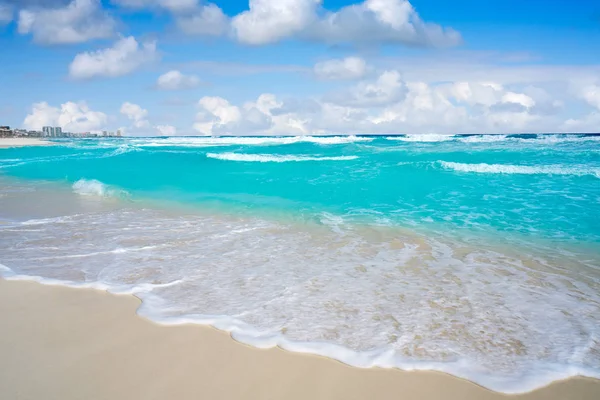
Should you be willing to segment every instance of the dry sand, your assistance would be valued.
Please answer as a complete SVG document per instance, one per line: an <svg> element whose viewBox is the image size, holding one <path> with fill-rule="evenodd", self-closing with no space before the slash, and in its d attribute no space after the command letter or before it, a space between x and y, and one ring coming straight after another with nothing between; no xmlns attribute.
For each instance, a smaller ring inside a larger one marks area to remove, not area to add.
<svg viewBox="0 0 600 400"><path fill-rule="evenodd" d="M0 148L20 147L27 146L39 146L54 145L51 142L36 138L0 138Z"/></svg>
<svg viewBox="0 0 600 400"><path fill-rule="evenodd" d="M0 400L21 399L65 400L120 399L283 399L290 400L345 399L442 399L446 400L527 399L567 400L600 399L600 381L580 378L555 383L550 386L525 395L507 396L489 391L469 382L440 373L374 369L358 369L324 358L286 352L279 349L259 350L235 342L228 334L206 327L192 325L169 327L157 325L136 315L139 300L132 296L118 296L94 290L47 286L32 282L0 280Z"/></svg>

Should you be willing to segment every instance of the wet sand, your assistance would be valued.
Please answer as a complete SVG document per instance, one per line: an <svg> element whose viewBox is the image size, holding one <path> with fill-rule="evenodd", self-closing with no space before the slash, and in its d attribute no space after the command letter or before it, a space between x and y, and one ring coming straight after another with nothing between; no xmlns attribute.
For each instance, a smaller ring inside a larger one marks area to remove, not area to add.
<svg viewBox="0 0 600 400"><path fill-rule="evenodd" d="M0 280L0 399L112 399L312 399L438 399L451 400L522 399L579 400L600 398L600 381L582 378L570 379L524 395L508 396L490 391L474 384L445 374L432 372L407 372L396 370L354 368L326 358L287 352L279 349L264 350L252 348L234 341L228 334L206 327L191 325L170 327L157 325L134 314L140 303L134 296L122 295L118 296L95 290L42 285L34 282Z"/></svg>

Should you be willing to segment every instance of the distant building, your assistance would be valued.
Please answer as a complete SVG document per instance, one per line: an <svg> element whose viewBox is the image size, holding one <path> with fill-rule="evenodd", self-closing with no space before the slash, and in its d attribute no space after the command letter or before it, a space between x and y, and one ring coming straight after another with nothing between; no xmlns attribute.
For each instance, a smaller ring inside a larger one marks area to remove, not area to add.
<svg viewBox="0 0 600 400"><path fill-rule="evenodd" d="M6 137L13 136L13 131L11 130L9 126L0 126L0 137Z"/></svg>
<svg viewBox="0 0 600 400"><path fill-rule="evenodd" d="M50 137L63 137L65 136L63 132L61 127L58 127L44 126L42 130L43 132L43 136Z"/></svg>

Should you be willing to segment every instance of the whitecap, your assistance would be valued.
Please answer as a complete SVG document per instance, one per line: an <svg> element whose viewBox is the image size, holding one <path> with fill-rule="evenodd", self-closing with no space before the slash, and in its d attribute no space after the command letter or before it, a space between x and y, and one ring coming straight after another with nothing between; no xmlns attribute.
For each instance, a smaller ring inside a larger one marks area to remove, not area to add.
<svg viewBox="0 0 600 400"><path fill-rule="evenodd" d="M155 139L135 140L136 144L143 147L167 147L172 146L195 147L229 146L234 145L284 145L300 143L311 143L323 145L328 145L347 144L357 142L371 142L374 138L352 136L352 134L347 136L313 136L267 137L194 137Z"/></svg>
<svg viewBox="0 0 600 400"><path fill-rule="evenodd" d="M208 158L231 161L252 162L259 162L263 163L270 162L280 163L287 162L325 161L348 161L357 159L357 156L341 156L331 157L303 156L281 155L257 154L229 153L207 153Z"/></svg>
<svg viewBox="0 0 600 400"><path fill-rule="evenodd" d="M476 164L462 163L443 161L439 161L436 163L445 169L461 172L488 174L520 174L533 175L538 174L557 175L594 176L600 179L600 168L596 168L584 166L547 165L534 166L503 164L492 164L480 163Z"/></svg>
<svg viewBox="0 0 600 400"><path fill-rule="evenodd" d="M129 195L126 191L118 189L113 188L107 185L102 182L95 179L81 179L77 181L72 185L73 191L78 194L84 196L112 197L123 197Z"/></svg>
<svg viewBox="0 0 600 400"><path fill-rule="evenodd" d="M450 141L455 139L455 135L433 134L413 134L409 135L397 136L392 136L386 137L386 140L398 141L409 142L441 142Z"/></svg>

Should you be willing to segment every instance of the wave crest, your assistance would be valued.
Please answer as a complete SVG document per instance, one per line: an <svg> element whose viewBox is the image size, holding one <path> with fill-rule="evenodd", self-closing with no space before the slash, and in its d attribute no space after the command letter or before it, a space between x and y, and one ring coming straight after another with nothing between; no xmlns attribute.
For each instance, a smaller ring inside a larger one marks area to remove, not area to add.
<svg viewBox="0 0 600 400"><path fill-rule="evenodd" d="M74 192L80 195L87 196L110 197L125 197L129 195L125 190L117 189L111 187L98 180L92 179L80 179L73 184L72 188Z"/></svg>
<svg viewBox="0 0 600 400"><path fill-rule="evenodd" d="M322 145L330 145L347 144L357 142L371 142L374 138L360 137L350 135L348 136L306 136L284 137L194 137L139 140L136 144L143 147L164 147L173 146L196 147L226 146L237 145L283 145L301 143L312 143Z"/></svg>
<svg viewBox="0 0 600 400"><path fill-rule="evenodd" d="M444 169L462 172L488 174L517 174L532 175L539 174L556 175L593 176L600 179L600 168L593 168L581 166L548 165L534 166L503 164L489 164L483 163L475 164L440 161L436 162Z"/></svg>
<svg viewBox="0 0 600 400"><path fill-rule="evenodd" d="M230 153L207 153L207 157L210 158L229 161L254 162L259 162L263 163L270 162L280 163L287 162L325 161L348 161L357 159L359 156L344 156L328 157L306 156L277 155L261 154L252 154L234 153L228 152Z"/></svg>

